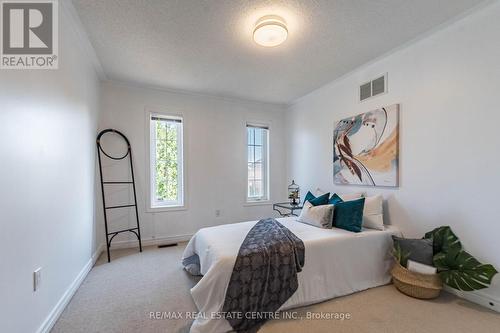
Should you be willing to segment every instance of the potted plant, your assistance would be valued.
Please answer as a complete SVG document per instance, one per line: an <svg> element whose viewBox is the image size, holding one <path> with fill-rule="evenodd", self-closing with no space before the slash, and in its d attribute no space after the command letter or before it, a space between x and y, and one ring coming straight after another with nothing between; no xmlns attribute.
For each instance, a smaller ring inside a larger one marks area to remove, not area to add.
<svg viewBox="0 0 500 333"><path fill-rule="evenodd" d="M456 235L454 234L449 226L444 226L435 229L425 234L424 238L433 239L433 250L434 254L433 261L434 265L437 269L440 277L445 284L455 289L465 291L470 291L477 290L489 287L493 278L498 272L491 264L483 264L476 259L462 248L462 244Z"/></svg>
<svg viewBox="0 0 500 333"><path fill-rule="evenodd" d="M470 254L464 250L458 237L454 234L449 226L443 226L426 233L424 239L432 239L433 249L433 263L437 270L437 274L432 275L422 274L410 271L405 268L410 254L404 252L397 244L392 251L396 262L392 270L393 281L396 287L402 292L410 296L427 299L438 297L443 283L455 289L465 291L470 291L477 290L489 287L493 278L498 272L491 264L483 264L476 259Z"/></svg>

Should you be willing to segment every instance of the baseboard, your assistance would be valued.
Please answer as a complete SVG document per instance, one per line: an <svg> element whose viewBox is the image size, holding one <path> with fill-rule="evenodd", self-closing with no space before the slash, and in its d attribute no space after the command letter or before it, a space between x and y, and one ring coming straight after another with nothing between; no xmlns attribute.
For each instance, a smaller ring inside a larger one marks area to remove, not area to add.
<svg viewBox="0 0 500 333"><path fill-rule="evenodd" d="M102 243L97 249L92 256L85 265L71 284L55 306L42 324L37 331L37 333L49 333L52 328L64 310L67 305L82 283L87 275L90 271L101 254L104 251L105 247Z"/></svg>
<svg viewBox="0 0 500 333"><path fill-rule="evenodd" d="M472 291L470 292L460 291L447 286L445 285L444 290L459 297L488 308L496 312L500 312L500 300L492 297L480 291Z"/></svg>
<svg viewBox="0 0 500 333"><path fill-rule="evenodd" d="M100 244L97 248L95 252L94 253L91 258L92 262L92 265L93 267L99 258L100 254L104 252L106 250L105 245L106 244Z"/></svg>
<svg viewBox="0 0 500 333"><path fill-rule="evenodd" d="M189 241L193 234L186 234L184 235L170 236L150 238L142 239L142 246L151 246L165 244L169 244L173 243ZM138 247L138 240L134 240L113 241L110 249L120 249ZM102 246L105 247L105 245Z"/></svg>

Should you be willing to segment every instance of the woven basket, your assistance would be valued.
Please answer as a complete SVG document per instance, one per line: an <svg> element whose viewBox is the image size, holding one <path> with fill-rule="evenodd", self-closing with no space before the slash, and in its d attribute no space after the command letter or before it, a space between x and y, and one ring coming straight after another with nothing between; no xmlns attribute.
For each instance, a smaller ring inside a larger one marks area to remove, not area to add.
<svg viewBox="0 0 500 333"><path fill-rule="evenodd" d="M403 267L396 261L391 273L393 278L393 282L397 289L403 293L409 296L421 299L430 299L438 297L442 288L442 282L438 274L428 275L430 274L423 274L410 271Z"/></svg>

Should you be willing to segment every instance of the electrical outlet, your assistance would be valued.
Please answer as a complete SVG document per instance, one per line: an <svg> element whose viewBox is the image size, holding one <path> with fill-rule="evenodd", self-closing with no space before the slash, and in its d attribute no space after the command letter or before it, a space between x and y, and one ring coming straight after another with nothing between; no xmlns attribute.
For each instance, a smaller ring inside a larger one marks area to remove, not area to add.
<svg viewBox="0 0 500 333"><path fill-rule="evenodd" d="M33 272L33 291L37 291L39 289L41 282L41 272L42 268L41 267L37 269Z"/></svg>
<svg viewBox="0 0 500 333"><path fill-rule="evenodd" d="M221 213L222 212L218 209L216 210L215 211L215 215L216 217L220 217Z"/></svg>

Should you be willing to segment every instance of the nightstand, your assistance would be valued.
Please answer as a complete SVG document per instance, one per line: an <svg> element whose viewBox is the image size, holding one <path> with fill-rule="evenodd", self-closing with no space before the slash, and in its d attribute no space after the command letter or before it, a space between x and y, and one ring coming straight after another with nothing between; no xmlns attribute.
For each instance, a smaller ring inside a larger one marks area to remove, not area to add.
<svg viewBox="0 0 500 333"><path fill-rule="evenodd" d="M294 205L289 202L284 202L280 203L274 203L273 206L273 210L278 212L282 217L297 216L299 216L293 212L297 211L295 210L300 210L304 207L303 206L302 204L298 204Z"/></svg>

